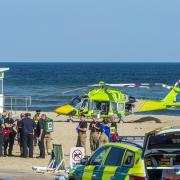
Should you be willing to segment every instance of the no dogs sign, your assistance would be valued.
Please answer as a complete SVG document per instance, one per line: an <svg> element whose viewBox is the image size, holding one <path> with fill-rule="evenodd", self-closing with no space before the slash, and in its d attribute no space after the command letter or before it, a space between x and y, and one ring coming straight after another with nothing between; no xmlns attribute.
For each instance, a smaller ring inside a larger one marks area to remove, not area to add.
<svg viewBox="0 0 180 180"><path fill-rule="evenodd" d="M83 157L84 159L84 151L85 151L83 147L72 147L70 153L70 166L73 167L74 165L75 164L80 162Z"/></svg>

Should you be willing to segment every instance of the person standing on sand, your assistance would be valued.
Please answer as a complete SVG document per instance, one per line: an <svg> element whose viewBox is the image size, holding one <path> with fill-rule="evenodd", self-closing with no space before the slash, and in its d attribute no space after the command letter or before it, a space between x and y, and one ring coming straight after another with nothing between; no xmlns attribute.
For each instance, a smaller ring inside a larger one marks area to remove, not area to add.
<svg viewBox="0 0 180 180"><path fill-rule="evenodd" d="M3 119L1 112L0 115L0 158L2 156L2 152L3 142L3 129L5 128L4 123L4 117Z"/></svg>
<svg viewBox="0 0 180 180"><path fill-rule="evenodd" d="M105 118L103 119L103 123L100 123L99 127L100 129L101 134L100 132L99 142L99 146L100 145L104 144L109 143L110 139L110 130L108 122L108 120L109 119Z"/></svg>
<svg viewBox="0 0 180 180"><path fill-rule="evenodd" d="M12 118L13 114L10 112L9 111L8 116L4 121L5 126L5 130L9 132L8 133L5 139L4 140L4 156L9 155L7 156L12 156L13 147L14 143L14 141L16 134L16 128L17 130L16 125L14 119ZM7 155L7 150L9 144L8 154Z"/></svg>
<svg viewBox="0 0 180 180"><path fill-rule="evenodd" d="M44 144L45 130L46 132L45 127L45 123L46 115L44 114L42 114L41 117L38 122L37 126L37 130L38 144L40 152L40 156L37 158L45 158L45 146Z"/></svg>
<svg viewBox="0 0 180 180"><path fill-rule="evenodd" d="M33 119L37 127L38 122L40 118L40 116L41 110L36 110L36 114L34 115ZM38 145L37 144L37 132L35 128L34 135L34 146Z"/></svg>
<svg viewBox="0 0 180 180"><path fill-rule="evenodd" d="M25 117L25 115L26 114L22 113L20 115L20 120L18 120L17 124L18 138L18 143L20 147L20 155L22 158L23 154L23 136L22 125L22 121Z"/></svg>
<svg viewBox="0 0 180 180"><path fill-rule="evenodd" d="M93 115L92 117L92 121L89 126L90 134L90 144L91 152L93 153L99 146L99 123L97 119L97 115Z"/></svg>
<svg viewBox="0 0 180 180"><path fill-rule="evenodd" d="M30 113L26 113L25 116L24 120L23 118L21 124L22 128L23 140L23 157L26 158L27 158L27 155L29 151L29 157L32 158L33 158L33 138L34 130L36 126L33 120L32 118L31 120L31 115Z"/></svg>
<svg viewBox="0 0 180 180"><path fill-rule="evenodd" d="M87 128L87 124L85 115L81 115L80 118L80 122L77 128L76 129L78 133L78 135L76 147L84 147L85 151L86 154L86 140L87 136L86 134Z"/></svg>

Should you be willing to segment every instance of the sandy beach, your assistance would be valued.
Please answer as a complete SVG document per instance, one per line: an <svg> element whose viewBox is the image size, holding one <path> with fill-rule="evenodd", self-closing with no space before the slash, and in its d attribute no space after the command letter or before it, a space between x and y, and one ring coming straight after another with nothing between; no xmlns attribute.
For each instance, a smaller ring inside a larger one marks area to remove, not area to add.
<svg viewBox="0 0 180 180"><path fill-rule="evenodd" d="M19 152L19 147L16 141L13 152L16 157L4 157L0 158L0 179L4 178L15 179L40 179L42 175L45 180L54 179L54 175L48 174L49 173L43 174L38 174L32 171L32 166L47 166L49 161L49 156L46 156L46 159L39 159L35 158L31 159L26 159L18 157L20 153ZM156 128L167 126L175 126L180 125L180 117L176 116L152 115L144 116L146 115L130 115L125 118L125 123L118 123L118 131L119 135L142 136L147 132L152 130ZM70 148L76 145L77 134L75 129L79 122L61 122L66 120L68 117L58 116L58 118L54 112L48 112L47 115L54 120L54 131L52 134L52 143L62 144L64 153L65 165L69 167L69 160ZM90 155L89 137L89 133L88 131L87 144L87 154ZM39 151L38 147L35 147L34 152L34 157L38 156ZM16 112L15 115L18 116L20 112Z"/></svg>

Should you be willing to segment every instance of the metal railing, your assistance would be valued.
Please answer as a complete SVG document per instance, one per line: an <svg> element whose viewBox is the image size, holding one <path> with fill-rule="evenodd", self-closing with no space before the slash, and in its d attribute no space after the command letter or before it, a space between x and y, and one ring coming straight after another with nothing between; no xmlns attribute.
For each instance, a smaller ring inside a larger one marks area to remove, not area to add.
<svg viewBox="0 0 180 180"><path fill-rule="evenodd" d="M12 111L23 110L28 111L28 110L31 106L31 96L12 96L10 95L6 96L5 94L4 99L4 110L7 111Z"/></svg>

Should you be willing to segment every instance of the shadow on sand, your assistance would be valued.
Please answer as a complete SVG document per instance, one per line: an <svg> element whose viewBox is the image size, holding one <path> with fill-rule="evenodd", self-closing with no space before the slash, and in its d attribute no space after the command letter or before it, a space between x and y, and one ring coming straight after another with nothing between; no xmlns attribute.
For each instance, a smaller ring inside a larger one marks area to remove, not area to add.
<svg viewBox="0 0 180 180"><path fill-rule="evenodd" d="M145 117L143 117L139 119L128 122L126 123L140 123L154 121L156 123L161 123L161 120L157 118L149 116Z"/></svg>

